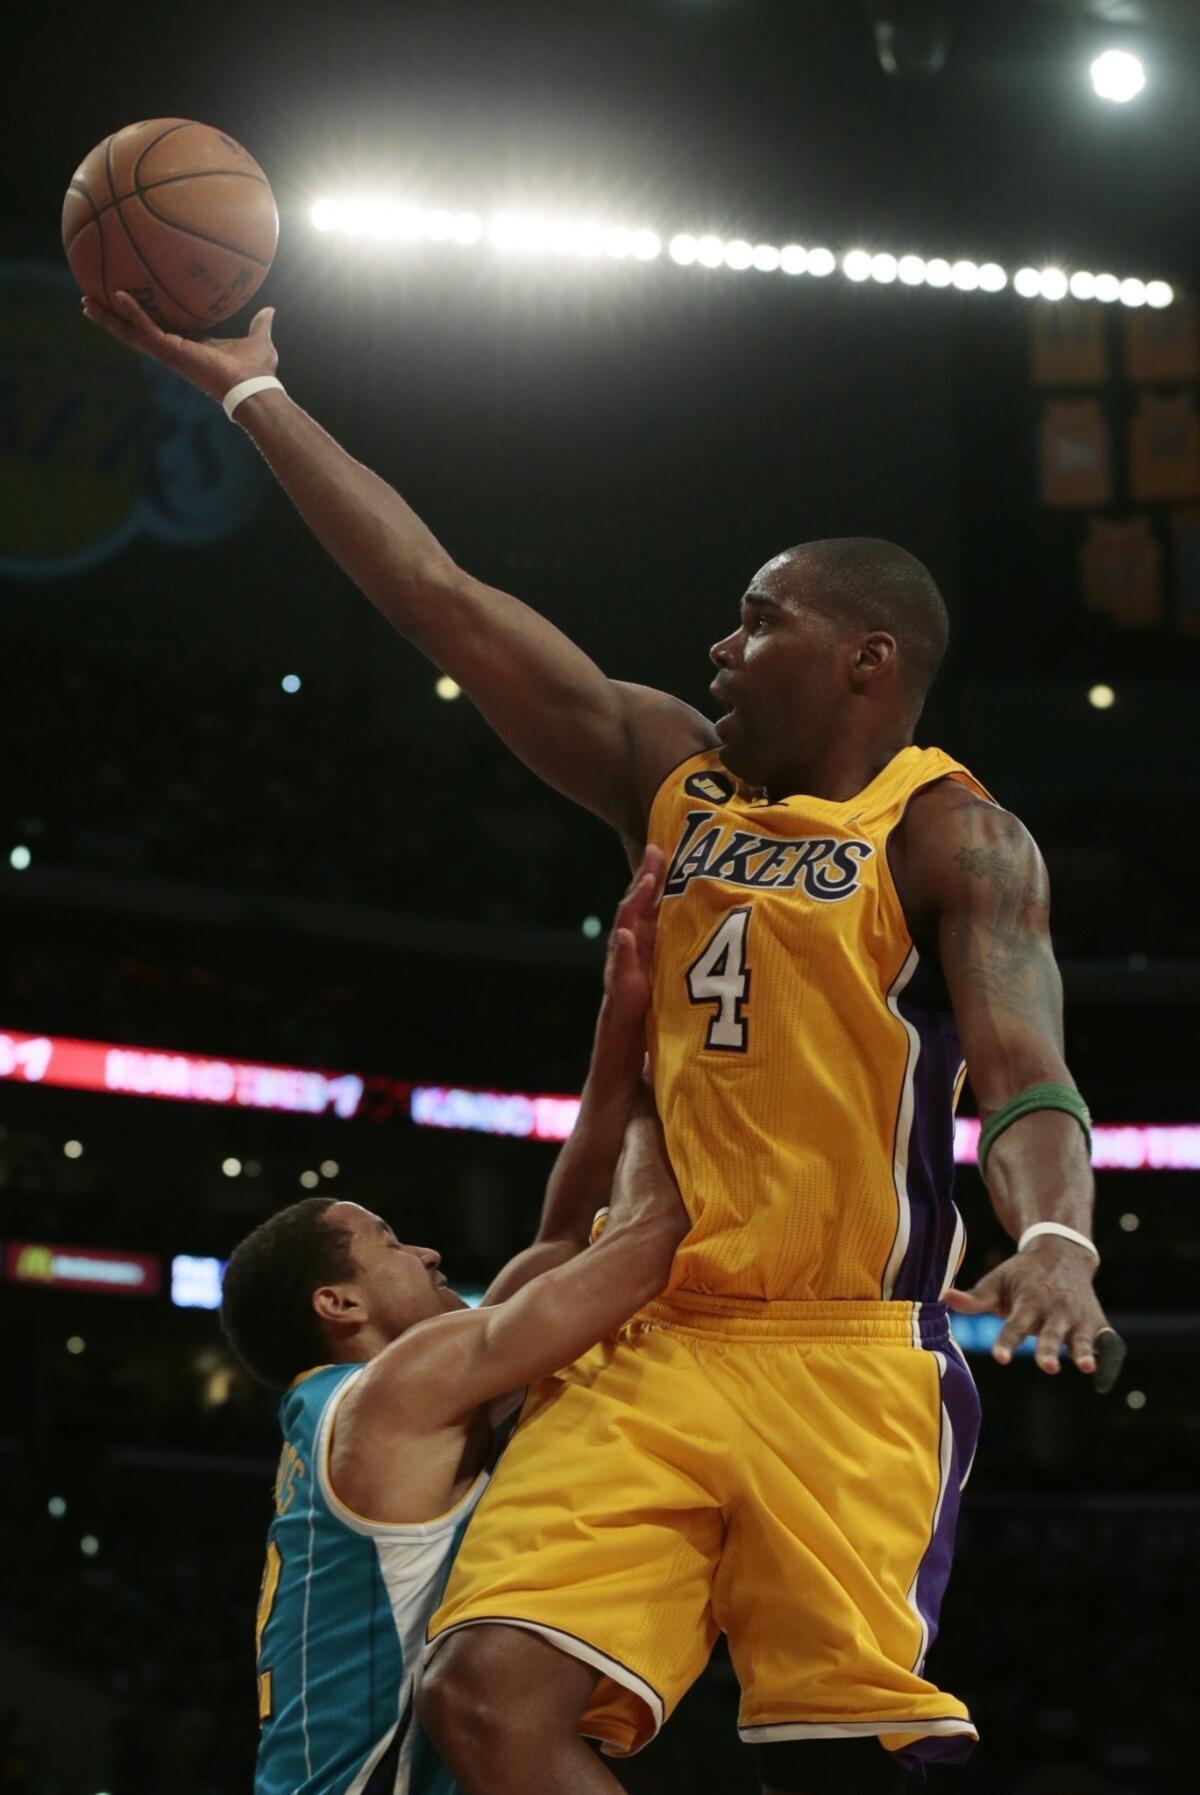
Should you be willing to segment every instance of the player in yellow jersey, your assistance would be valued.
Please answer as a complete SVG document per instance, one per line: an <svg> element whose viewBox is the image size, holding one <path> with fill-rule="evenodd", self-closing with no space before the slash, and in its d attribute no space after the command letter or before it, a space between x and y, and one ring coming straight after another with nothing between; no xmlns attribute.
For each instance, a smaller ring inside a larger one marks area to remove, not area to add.
<svg viewBox="0 0 1200 1795"><path fill-rule="evenodd" d="M962 1757L976 1735L964 1704L924 1678L979 1418L974 1386L947 1328L947 1306L1003 1314L998 1359L1036 1333L1038 1366L1056 1374L1062 1350L1106 1387L1122 1352L1094 1295L1087 1115L1062 1057L1061 986L1049 939L1046 869L1028 832L947 754L913 746L914 727L946 646L947 613L929 572L893 544L857 538L807 543L773 558L750 581L735 629L712 649L717 725L665 694L612 681L545 619L461 570L397 494L338 447L279 387L267 312L242 340L196 344L165 335L122 299L118 316L84 303L91 320L176 369L235 414L318 539L397 629L462 684L505 741L548 782L612 823L635 855L648 840L666 853L650 1036L656 1096L691 1224L666 1293L617 1335L531 1390L517 1434L471 1525L430 1637L430 1666L418 1708L469 1795L603 1795L617 1785L584 1736L626 1754L654 1735L725 1631L742 1689L740 1733L759 1748L764 1790L814 1795L899 1789L910 1766ZM952 1114L966 1064L981 1111L988 1191L1018 1250L966 1294L952 1291L965 1240L952 1199Z"/></svg>

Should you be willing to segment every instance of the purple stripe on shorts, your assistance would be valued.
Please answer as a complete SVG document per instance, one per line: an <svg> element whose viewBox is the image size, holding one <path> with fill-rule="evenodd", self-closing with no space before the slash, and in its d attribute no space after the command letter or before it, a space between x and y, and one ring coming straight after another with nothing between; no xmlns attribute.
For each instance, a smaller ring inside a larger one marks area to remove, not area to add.
<svg viewBox="0 0 1200 1795"><path fill-rule="evenodd" d="M908 1769L921 1775L927 1766L962 1764L970 1756L976 1745L975 1737L967 1734L936 1735L932 1734L896 1751L893 1756Z"/></svg>
<svg viewBox="0 0 1200 1795"><path fill-rule="evenodd" d="M941 1352L945 1367L940 1376L941 1428L950 1430L950 1459L943 1499L926 1551L918 1570L913 1599L928 1631L928 1640L916 1668L919 1672L925 1654L937 1636L940 1610L950 1572L962 1485L969 1470L975 1450L980 1422L980 1404L974 1381L957 1349L949 1342ZM939 1459L945 1444L944 1435L939 1440ZM930 1305L934 1309L946 1314L941 1305Z"/></svg>
<svg viewBox="0 0 1200 1795"><path fill-rule="evenodd" d="M907 1189L910 1211L910 1238L891 1293L894 1300L925 1301L938 1298L953 1242L957 1217L953 1206L954 1172L953 1093L963 1057L953 1013L923 1004L912 988L921 982L920 967L916 977L896 999L896 1010L917 1034L920 1045L913 1076L913 1106L907 1158Z"/></svg>

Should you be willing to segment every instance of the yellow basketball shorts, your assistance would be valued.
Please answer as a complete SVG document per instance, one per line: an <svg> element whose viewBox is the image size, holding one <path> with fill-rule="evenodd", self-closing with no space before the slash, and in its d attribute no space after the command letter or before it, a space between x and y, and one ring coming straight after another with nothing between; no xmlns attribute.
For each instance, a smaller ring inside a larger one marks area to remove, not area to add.
<svg viewBox="0 0 1200 1795"><path fill-rule="evenodd" d="M521 1422L467 1530L441 1607L430 1622L428 1655L455 1629L496 1622L532 1630L601 1673L580 1730L620 1756L647 1744L702 1670L719 1631L725 1631L741 1688L739 1734L751 1743L873 1735L908 1759L944 1762L967 1756L977 1735L965 1707L921 1675L949 1572L958 1505L978 1434L978 1397L941 1305L892 1302L764 1303L675 1292L528 1396Z"/></svg>

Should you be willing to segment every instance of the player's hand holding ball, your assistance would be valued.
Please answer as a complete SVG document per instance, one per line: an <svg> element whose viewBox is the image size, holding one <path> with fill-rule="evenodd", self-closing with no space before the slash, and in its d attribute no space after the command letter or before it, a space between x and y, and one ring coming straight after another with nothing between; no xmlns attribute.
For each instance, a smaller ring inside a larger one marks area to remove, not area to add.
<svg viewBox="0 0 1200 1795"><path fill-rule="evenodd" d="M264 308L252 319L247 336L196 341L160 329L128 293L116 292L112 312L90 297L83 298L84 317L130 348L149 355L219 402L237 384L260 375L275 375L279 359L271 336L274 308Z"/></svg>
<svg viewBox="0 0 1200 1795"><path fill-rule="evenodd" d="M63 207L62 234L67 261L84 294L84 316L127 346L150 355L218 401L241 380L274 373L278 360L271 339L272 310L259 311L243 339L211 339L201 334L236 313L252 298L269 270L278 240L278 215L269 184L257 162L227 134L190 120L155 119L126 127L106 139L83 160L69 186Z"/></svg>

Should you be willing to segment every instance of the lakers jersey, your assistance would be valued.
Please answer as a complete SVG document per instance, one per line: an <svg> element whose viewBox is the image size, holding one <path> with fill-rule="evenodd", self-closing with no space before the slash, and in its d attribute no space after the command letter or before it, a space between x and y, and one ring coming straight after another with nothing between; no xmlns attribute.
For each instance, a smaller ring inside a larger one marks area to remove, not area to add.
<svg viewBox="0 0 1200 1795"><path fill-rule="evenodd" d="M270 1530L257 1621L259 1708L262 1728L255 1780L255 1795L452 1795L456 1784L413 1718L413 1681L421 1660L426 1622L440 1599L456 1547L488 1480L485 1472L453 1511L426 1523L391 1525L366 1521L342 1504L329 1482L329 1452L335 1410L363 1366L336 1364L305 1375L285 1395L279 1409L284 1440L275 1483L275 1514Z"/></svg>
<svg viewBox="0 0 1200 1795"><path fill-rule="evenodd" d="M887 861L887 841L917 789L950 775L986 799L986 790L943 751L910 747L900 752L857 797L836 803L800 794L774 803L746 795L713 750L692 758L669 775L652 804L649 839L664 850L667 866L656 947L651 1055L658 1108L692 1228L676 1255L669 1289L774 1300L936 1300L953 1279L966 1240L953 1200L953 1112L964 1071L953 1015L911 940Z"/></svg>

